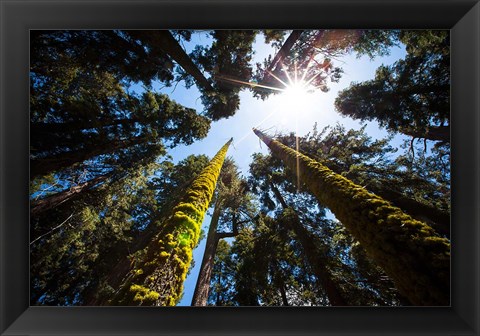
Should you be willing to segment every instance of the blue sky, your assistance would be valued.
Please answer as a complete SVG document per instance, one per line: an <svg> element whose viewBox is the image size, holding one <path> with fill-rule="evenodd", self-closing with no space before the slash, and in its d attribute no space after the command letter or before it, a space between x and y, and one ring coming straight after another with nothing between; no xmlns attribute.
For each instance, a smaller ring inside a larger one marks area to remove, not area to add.
<svg viewBox="0 0 480 336"><path fill-rule="evenodd" d="M252 126L267 131L271 136L278 132L296 132L300 137L311 131L315 122L319 131L328 125L342 124L348 129L358 129L364 124L352 119L343 117L334 111L334 101L339 91L349 86L351 82L360 82L374 78L375 71L381 64L388 65L405 56L405 51L401 48L394 48L389 56L376 59L372 61L367 57L357 58L354 54L336 60L334 64L343 68L344 72L342 77L338 83L329 83L330 91L326 93L318 91L304 95L301 103L284 94L272 95L265 101L254 98L250 91L242 91L240 95L241 100L240 107L235 116L212 123L211 128L207 137L189 146L179 146L169 152L175 163L192 154L205 154L212 158L225 142L233 136L234 141L227 155L233 158L241 170L243 175L247 175L252 154L256 152L268 153L266 146L259 141L252 131ZM175 88L163 88L161 92L168 94L170 98L187 107L194 108L200 113L203 109L200 99L200 94L194 86L187 90L180 84ZM204 239L195 250L193 255L196 265L192 270L185 283L184 295L179 305L189 306L197 278L201 261L205 247ZM255 54L253 62L261 62L270 53L274 55L275 51L263 42L263 36L259 34L254 46ZM196 44L210 43L210 39L203 33L192 35L192 41L185 45L187 51ZM366 132L374 138L381 138L387 134L384 130L380 130L376 123L372 122L367 125ZM202 228L207 232L211 216L206 215ZM397 136L393 140L392 144L399 146L403 141L401 136Z"/></svg>

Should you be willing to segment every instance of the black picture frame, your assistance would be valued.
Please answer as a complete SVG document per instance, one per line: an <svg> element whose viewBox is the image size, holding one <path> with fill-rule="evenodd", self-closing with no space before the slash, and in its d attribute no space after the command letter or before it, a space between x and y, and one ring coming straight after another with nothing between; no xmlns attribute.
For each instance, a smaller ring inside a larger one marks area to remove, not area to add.
<svg viewBox="0 0 480 336"><path fill-rule="evenodd" d="M0 0L1 47L0 70L0 145L0 189L0 331L1 335L387 335L479 335L479 227L480 79L480 5L478 1L430 0L404 1L374 0L282 1L254 0L178 0L174 1L134 0L71 1L67 0ZM451 29L452 55L452 300L451 307L411 307L367 308L355 307L325 308L303 307L265 308L241 307L236 308L218 307L129 308L120 307L29 307L28 189L29 173L29 97L28 74L30 29L68 29L92 29L219 28L234 29L257 28L311 28L356 28Z"/></svg>

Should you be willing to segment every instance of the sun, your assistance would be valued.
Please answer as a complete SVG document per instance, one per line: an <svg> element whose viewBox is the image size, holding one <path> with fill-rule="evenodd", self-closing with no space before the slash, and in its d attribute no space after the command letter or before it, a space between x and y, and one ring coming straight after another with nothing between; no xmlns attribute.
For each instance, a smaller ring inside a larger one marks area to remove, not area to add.
<svg viewBox="0 0 480 336"><path fill-rule="evenodd" d="M287 85L281 94L285 96L286 98L295 102L298 103L308 98L308 91L306 85L306 83L298 82L294 82L294 83Z"/></svg>
<svg viewBox="0 0 480 336"><path fill-rule="evenodd" d="M284 84L284 88L282 90L277 96L277 105L278 113L282 115L282 117L288 117L288 119L292 119L304 116L310 112L314 106L314 96L308 88L309 83L299 78L299 80L295 79Z"/></svg>

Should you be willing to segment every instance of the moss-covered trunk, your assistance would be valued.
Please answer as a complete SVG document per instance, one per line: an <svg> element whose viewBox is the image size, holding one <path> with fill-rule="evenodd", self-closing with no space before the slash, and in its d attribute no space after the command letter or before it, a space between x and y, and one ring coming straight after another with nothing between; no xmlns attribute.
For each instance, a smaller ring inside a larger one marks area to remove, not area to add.
<svg viewBox="0 0 480 336"><path fill-rule="evenodd" d="M254 129L255 134L269 147L273 155L279 158L294 172L301 176L302 181L317 199L322 204L328 207L362 245L370 256L386 273L395 283L399 292L409 299L414 305L449 305L450 281L450 244L448 240L437 236L434 230L426 224L416 220L402 212L400 208L395 207L383 199L368 192L362 187L335 173L323 165L300 153L270 138L258 130Z"/></svg>
<svg viewBox="0 0 480 336"><path fill-rule="evenodd" d="M192 260L192 250L197 245L204 216L213 195L218 178L229 146L232 139L224 145L207 166L192 183L178 204L173 208L172 213L159 233L154 237L145 250L143 255L139 256L133 268L129 273L119 290L109 303L113 305L138 305L171 306L176 305L180 299L183 289L183 284Z"/></svg>

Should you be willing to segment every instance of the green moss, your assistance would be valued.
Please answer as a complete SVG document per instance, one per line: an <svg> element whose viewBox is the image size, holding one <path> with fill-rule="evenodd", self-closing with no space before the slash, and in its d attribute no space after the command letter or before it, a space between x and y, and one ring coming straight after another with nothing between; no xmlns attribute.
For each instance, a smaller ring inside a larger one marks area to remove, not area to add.
<svg viewBox="0 0 480 336"><path fill-rule="evenodd" d="M147 288L140 285L135 284L130 286L130 292L134 293L133 300L135 302L137 302L141 304L147 302L153 302L157 300L159 298L160 294Z"/></svg>
<svg viewBox="0 0 480 336"><path fill-rule="evenodd" d="M192 250L198 243L203 219L210 202L229 146L232 140L229 140L220 150L189 187L180 201L172 210L172 214L161 230L147 248L147 252L140 265L143 271L140 275L133 269L132 276L135 280L136 285L131 285L129 291L120 291L123 296L115 301L130 304L175 305L181 297L183 286L192 258ZM155 285L162 290L154 291L147 288L147 283L149 287Z"/></svg>
<svg viewBox="0 0 480 336"><path fill-rule="evenodd" d="M255 130L256 134L268 145L273 155L279 158L294 172L299 171L301 179L321 204L328 207L356 238L376 262L394 281L399 291L415 305L448 305L450 288L449 278L450 270L450 244L448 240L435 235L435 231L425 223L415 220L381 198L367 191L344 177L333 172L325 166Z"/></svg>

